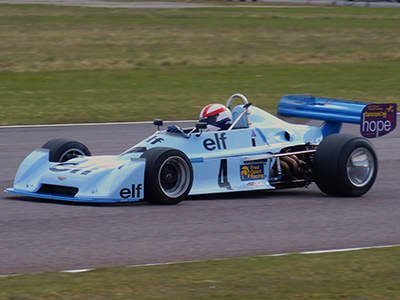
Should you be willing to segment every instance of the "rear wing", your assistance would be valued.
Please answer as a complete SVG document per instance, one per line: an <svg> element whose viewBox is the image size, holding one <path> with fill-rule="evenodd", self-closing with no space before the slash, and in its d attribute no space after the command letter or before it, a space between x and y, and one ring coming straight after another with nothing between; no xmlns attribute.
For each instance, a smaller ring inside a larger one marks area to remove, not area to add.
<svg viewBox="0 0 400 300"><path fill-rule="evenodd" d="M294 117L312 119L321 120L325 121L321 127L323 137L335 133L339 133L343 123L347 123L360 124L362 112L369 103L336 99L319 97L310 94L308 95L286 95L282 97L278 105L278 115L289 117Z"/></svg>
<svg viewBox="0 0 400 300"><path fill-rule="evenodd" d="M317 97L313 95L287 95L282 97L278 106L278 115L289 117L295 117L313 119L334 122L360 124L361 120L361 114L363 110L369 103L344 100L327 98Z"/></svg>
<svg viewBox="0 0 400 300"><path fill-rule="evenodd" d="M340 132L343 123L347 123L360 124L360 128L361 134L365 137L372 138L384 135L394 130L396 126L397 108L396 103L377 104L345 100L317 97L313 95L287 95L282 97L278 105L278 115L289 117L294 117L321 120L325 121L321 127L321 130L324 137L331 134Z"/></svg>
<svg viewBox="0 0 400 300"><path fill-rule="evenodd" d="M321 120L325 121L321 127L322 135L325 137L330 134L335 133L339 133L343 123L361 124L361 114L363 110L368 104L368 103L327 98L317 97L313 95L286 95L279 101L278 108L278 115L286 117L292 117L310 119Z"/></svg>

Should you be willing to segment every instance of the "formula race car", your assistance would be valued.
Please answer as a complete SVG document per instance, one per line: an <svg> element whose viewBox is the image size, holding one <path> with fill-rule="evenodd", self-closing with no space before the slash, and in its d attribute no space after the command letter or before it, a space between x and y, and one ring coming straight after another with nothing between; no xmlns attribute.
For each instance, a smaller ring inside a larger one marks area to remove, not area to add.
<svg viewBox="0 0 400 300"><path fill-rule="evenodd" d="M321 191L329 195L349 197L360 196L369 191L375 180L378 169L377 156L371 143L363 137L339 134L343 122L359 123L368 103L314 97L310 95L288 95L281 98L278 108L278 115L324 120L321 127L288 123L254 106L242 94L235 94L228 99L226 106L232 115L232 121L227 129L216 131L207 131L207 119L190 128L181 129L175 125L175 130L160 130L163 120L154 120L158 130L151 136L119 155L111 156L91 156L89 149L80 142L63 139L53 139L31 153L22 163L16 175L13 188L8 188L6 192L27 196L66 201L102 203L127 202L143 200L155 204L177 204L190 195L303 187L315 182ZM372 120L363 120L364 126L381 135L394 129L395 122L388 124ZM232 108L234 99L242 99L242 103Z"/></svg>

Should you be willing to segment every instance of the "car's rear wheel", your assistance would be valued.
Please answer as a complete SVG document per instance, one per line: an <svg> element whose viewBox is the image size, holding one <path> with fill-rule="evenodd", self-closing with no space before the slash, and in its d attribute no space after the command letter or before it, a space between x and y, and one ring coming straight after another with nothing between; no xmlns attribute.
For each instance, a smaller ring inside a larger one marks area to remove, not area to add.
<svg viewBox="0 0 400 300"><path fill-rule="evenodd" d="M50 153L49 154L49 160L52 162L65 162L73 158L80 156L91 156L89 149L83 144L79 142L67 139L60 138L56 138L49 141L42 146L42 148L49 149Z"/></svg>
<svg viewBox="0 0 400 300"><path fill-rule="evenodd" d="M186 198L190 191L193 181L193 170L190 161L184 153L176 149L170 148L157 147L148 150L143 153L141 157L146 159L145 178L144 184L145 194L145 201L154 204L164 204L171 205L179 203Z"/></svg>
<svg viewBox="0 0 400 300"><path fill-rule="evenodd" d="M335 134L327 136L318 147L314 157L313 166L314 180L321 191L329 195L337 196L354 197L361 196L370 190L376 178L378 169L378 163L375 151L371 143L367 140L363 138L344 134Z"/></svg>

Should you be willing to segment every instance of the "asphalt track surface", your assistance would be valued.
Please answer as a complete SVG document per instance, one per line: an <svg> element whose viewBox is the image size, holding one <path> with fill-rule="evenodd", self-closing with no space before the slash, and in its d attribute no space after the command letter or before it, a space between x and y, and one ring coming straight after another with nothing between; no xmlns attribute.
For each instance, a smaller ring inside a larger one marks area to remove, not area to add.
<svg viewBox="0 0 400 300"><path fill-rule="evenodd" d="M0 275L21 273L169 262L317 250L400 244L400 205L398 189L400 171L400 130L396 130L387 136L373 140L379 159L379 173L375 184L369 193L360 198L337 198L324 196L314 184L308 188L250 193L235 193L192 197L176 206L157 206L140 203L121 205L88 205L42 201L0 192ZM15 173L20 163L33 149L41 147L48 140L57 137L76 139L87 145L94 155L107 154L118 154L153 133L156 128L151 124L128 124L40 127L0 127L0 190L11 187ZM358 134L358 126L344 126L343 132Z"/></svg>

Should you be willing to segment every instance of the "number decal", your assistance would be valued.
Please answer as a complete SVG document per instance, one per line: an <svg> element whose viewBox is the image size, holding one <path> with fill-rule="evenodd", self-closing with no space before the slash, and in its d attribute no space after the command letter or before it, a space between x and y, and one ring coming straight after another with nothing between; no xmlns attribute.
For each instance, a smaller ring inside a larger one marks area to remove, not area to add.
<svg viewBox="0 0 400 300"><path fill-rule="evenodd" d="M218 180L218 184L220 188L227 188L228 190L232 190L231 186L228 180L227 160L228 159L222 159L220 165Z"/></svg>

